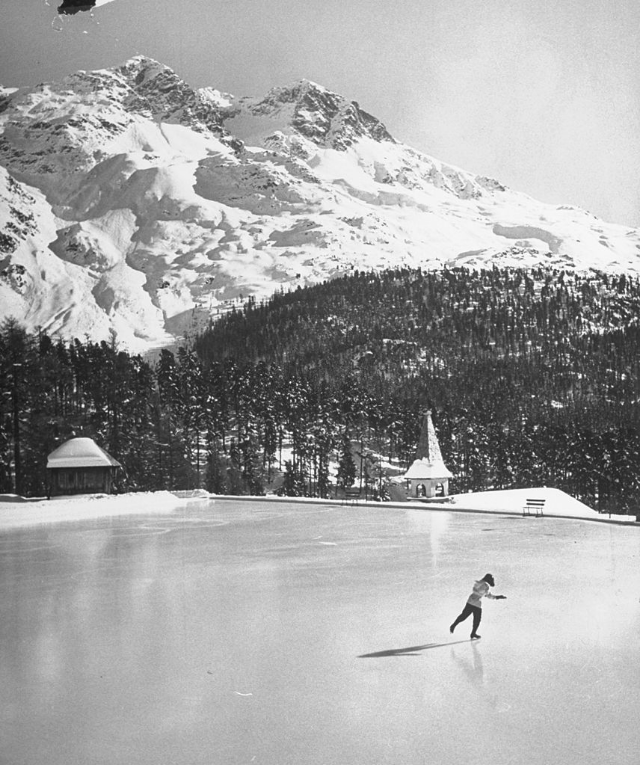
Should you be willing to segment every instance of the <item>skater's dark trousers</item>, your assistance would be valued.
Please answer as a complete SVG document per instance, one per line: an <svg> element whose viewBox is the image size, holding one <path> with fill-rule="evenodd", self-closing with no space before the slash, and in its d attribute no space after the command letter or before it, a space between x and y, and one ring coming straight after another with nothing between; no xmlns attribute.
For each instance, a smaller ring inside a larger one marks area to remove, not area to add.
<svg viewBox="0 0 640 765"><path fill-rule="evenodd" d="M476 634L478 628L480 624L482 615L482 608L467 603L461 613L454 622L452 626L454 628L460 623L465 620L471 615L473 615L473 625L472 634Z"/></svg>

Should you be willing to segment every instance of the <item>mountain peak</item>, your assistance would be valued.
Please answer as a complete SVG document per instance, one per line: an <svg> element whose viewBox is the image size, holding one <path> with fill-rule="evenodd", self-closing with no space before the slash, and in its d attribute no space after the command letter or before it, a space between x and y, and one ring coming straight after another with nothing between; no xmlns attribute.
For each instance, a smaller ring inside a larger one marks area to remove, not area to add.
<svg viewBox="0 0 640 765"><path fill-rule="evenodd" d="M126 81L131 90L131 95L125 106L130 110L151 114L161 121L184 124L198 132L210 132L224 140L228 138L222 126L221 115L221 105L205 91L195 90L179 77L173 69L147 56L136 55L112 71Z"/></svg>
<svg viewBox="0 0 640 765"><path fill-rule="evenodd" d="M294 130L318 145L343 151L361 138L369 138L378 142L388 141L395 142L383 123L360 108L359 104L344 97L308 79L301 79L288 86L272 88L263 99L248 99L244 101L252 115L275 116L282 113L284 109L291 110L290 125Z"/></svg>
<svg viewBox="0 0 640 765"><path fill-rule="evenodd" d="M329 89L307 78L300 78L284 88L274 88L271 90L276 90L287 91L294 94L304 94L310 91L315 91L319 93L332 93ZM338 94L333 93L334 96Z"/></svg>
<svg viewBox="0 0 640 765"><path fill-rule="evenodd" d="M135 86L140 86L150 82L160 77L182 82L174 70L150 57L140 54L130 58L122 64L114 68L115 72L121 75Z"/></svg>
<svg viewBox="0 0 640 765"><path fill-rule="evenodd" d="M402 266L436 269L445 266L480 268L502 265L640 272L640 232L600 221L578 210L545 205L490 180L452 167L394 140L380 121L363 111L358 104L306 78L269 91L263 98L237 98L210 88L193 89L170 68L146 56L136 56L116 67L72 74L60 82L30 88L0 89L0 317L13 315L29 329L40 327L65 338L87 334L98 340L113 338L132 349L143 350L184 337L243 297L268 298L276 290L324 281L354 269L374 271Z"/></svg>

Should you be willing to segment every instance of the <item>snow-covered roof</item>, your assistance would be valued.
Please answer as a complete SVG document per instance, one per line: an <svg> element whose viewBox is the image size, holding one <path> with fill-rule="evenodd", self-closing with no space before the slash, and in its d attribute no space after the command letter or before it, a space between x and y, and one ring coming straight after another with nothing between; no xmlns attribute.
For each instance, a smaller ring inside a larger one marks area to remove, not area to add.
<svg viewBox="0 0 640 765"><path fill-rule="evenodd" d="M404 476L405 479L425 479L434 480L452 478L452 473L448 470L443 461L429 461L425 459L416 459L408 469Z"/></svg>
<svg viewBox="0 0 640 765"><path fill-rule="evenodd" d="M46 468L96 467L121 467L120 463L113 458L90 438L84 437L77 437L64 443L49 455Z"/></svg>

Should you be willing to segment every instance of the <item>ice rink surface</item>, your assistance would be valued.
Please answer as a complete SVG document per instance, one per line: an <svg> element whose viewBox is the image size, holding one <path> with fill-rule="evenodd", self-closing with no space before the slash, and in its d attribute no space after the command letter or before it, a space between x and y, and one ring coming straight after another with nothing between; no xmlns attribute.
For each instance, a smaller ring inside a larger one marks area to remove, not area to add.
<svg viewBox="0 0 640 765"><path fill-rule="evenodd" d="M640 748L640 528L561 519L494 516L380 507L351 507L214 500L190 502L168 515L131 515L0 531L0 763L7 765L475 765L636 765ZM489 572L496 577L495 593L508 595L507 601L485 601L480 641L469 642L470 621L461 624L452 637L447 628L463 607L474 580Z"/></svg>

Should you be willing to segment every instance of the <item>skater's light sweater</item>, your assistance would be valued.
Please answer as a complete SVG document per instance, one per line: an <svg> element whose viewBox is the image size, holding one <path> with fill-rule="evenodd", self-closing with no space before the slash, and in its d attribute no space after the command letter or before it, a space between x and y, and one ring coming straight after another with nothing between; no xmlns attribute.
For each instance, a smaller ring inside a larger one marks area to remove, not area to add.
<svg viewBox="0 0 640 765"><path fill-rule="evenodd" d="M481 608L481 600L483 596L491 599L496 599L498 598L491 593L489 584L483 580L478 580L473 586L473 591L469 597L467 602L471 605Z"/></svg>

